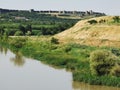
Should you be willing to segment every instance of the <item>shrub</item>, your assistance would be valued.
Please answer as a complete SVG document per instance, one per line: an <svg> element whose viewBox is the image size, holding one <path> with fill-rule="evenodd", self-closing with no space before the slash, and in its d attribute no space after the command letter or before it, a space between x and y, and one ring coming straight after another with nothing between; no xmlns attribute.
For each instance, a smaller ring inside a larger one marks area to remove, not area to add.
<svg viewBox="0 0 120 90"><path fill-rule="evenodd" d="M23 47L23 44L24 46L27 40L27 38L21 38L23 37L17 38L19 37L15 38L14 38L9 41L9 44L14 47L16 48L20 48Z"/></svg>
<svg viewBox="0 0 120 90"><path fill-rule="evenodd" d="M14 35L15 36L22 36L23 34L23 32L21 31L16 31Z"/></svg>
<svg viewBox="0 0 120 90"><path fill-rule="evenodd" d="M119 16L114 16L113 19L115 23L119 23L119 19L120 20Z"/></svg>
<svg viewBox="0 0 120 90"><path fill-rule="evenodd" d="M29 31L27 31L26 35L29 36L31 35L31 32Z"/></svg>
<svg viewBox="0 0 120 90"><path fill-rule="evenodd" d="M107 21L103 19L102 19L98 22L101 23L105 23Z"/></svg>
<svg viewBox="0 0 120 90"><path fill-rule="evenodd" d="M59 44L58 39L57 39L53 37L51 39L51 43L55 44Z"/></svg>
<svg viewBox="0 0 120 90"><path fill-rule="evenodd" d="M91 24L96 24L98 22L95 20L89 20L88 23Z"/></svg>
<svg viewBox="0 0 120 90"><path fill-rule="evenodd" d="M112 75L119 77L120 77L120 66L118 65L112 69L111 74Z"/></svg>
<svg viewBox="0 0 120 90"><path fill-rule="evenodd" d="M12 36L16 34L14 33L18 31L17 29L9 29L8 32L8 34Z"/></svg>
<svg viewBox="0 0 120 90"><path fill-rule="evenodd" d="M99 76L106 75L110 75L111 72L113 67L116 67L116 65L119 61L119 58L110 52L105 50L98 50L93 52L92 52L90 56L90 67L92 74L99 75Z"/></svg>
<svg viewBox="0 0 120 90"><path fill-rule="evenodd" d="M42 35L41 31L39 30L32 30L32 35L37 35L38 36Z"/></svg>
<svg viewBox="0 0 120 90"><path fill-rule="evenodd" d="M112 47L111 52L117 56L120 56L120 50L115 48L113 48Z"/></svg>
<svg viewBox="0 0 120 90"><path fill-rule="evenodd" d="M65 52L67 53L71 51L72 47L68 46L67 45L64 49Z"/></svg>

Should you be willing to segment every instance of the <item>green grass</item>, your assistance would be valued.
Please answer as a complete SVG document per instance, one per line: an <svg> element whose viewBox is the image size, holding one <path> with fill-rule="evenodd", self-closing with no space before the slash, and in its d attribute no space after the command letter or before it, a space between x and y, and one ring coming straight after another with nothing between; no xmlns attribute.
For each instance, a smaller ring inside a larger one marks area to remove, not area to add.
<svg viewBox="0 0 120 90"><path fill-rule="evenodd" d="M91 75L89 72L89 70L87 73L79 72L73 72L73 77L74 81L78 81L88 83L92 85L102 85L111 86L120 87L120 77L116 77L106 76L100 76L102 77Z"/></svg>
<svg viewBox="0 0 120 90"><path fill-rule="evenodd" d="M23 55L27 57L34 58L34 59L42 61L42 62L50 65L54 67L54 66L60 68L65 68L73 72L73 77L74 81L84 82L86 83L98 85L102 85L113 86L120 87L120 77L106 76L96 76L91 74L90 67L89 59L90 55L91 52L100 49L113 50L113 51L117 50L118 53L113 52L116 54L119 54L119 49L104 47L95 47L83 45L81 45L73 43L63 45L57 44L53 44L49 41L42 41L42 40L37 42L27 39L29 38L24 38L19 40L19 39L12 38L7 41L9 42L1 42L5 44L2 45L5 46L16 51L22 52ZM20 46L21 44L20 48L17 48L17 47L13 45L16 45L17 41L19 41ZM24 39L26 40L23 40Z"/></svg>

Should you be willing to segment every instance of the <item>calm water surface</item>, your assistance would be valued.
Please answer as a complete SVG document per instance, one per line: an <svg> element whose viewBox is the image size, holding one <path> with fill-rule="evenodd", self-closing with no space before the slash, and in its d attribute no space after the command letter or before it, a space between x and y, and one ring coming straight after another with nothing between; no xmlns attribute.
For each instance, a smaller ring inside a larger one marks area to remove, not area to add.
<svg viewBox="0 0 120 90"><path fill-rule="evenodd" d="M70 72L68 72L64 69L56 69L47 65L44 64L39 61L33 59L29 59L24 57L19 53L14 54L9 50L5 48L0 47L0 90L120 90L120 88L109 87L101 86L92 86L87 84L75 82L72 81L72 73Z"/></svg>

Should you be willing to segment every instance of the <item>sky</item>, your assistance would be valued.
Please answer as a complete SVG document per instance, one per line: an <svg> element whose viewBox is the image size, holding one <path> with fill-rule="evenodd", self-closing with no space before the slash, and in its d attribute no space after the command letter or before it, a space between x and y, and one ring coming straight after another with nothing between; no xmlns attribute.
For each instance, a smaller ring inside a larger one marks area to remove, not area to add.
<svg viewBox="0 0 120 90"><path fill-rule="evenodd" d="M27 10L33 9L36 10L67 10L74 11L72 10L79 11L87 11L92 10L98 12L106 13L108 15L120 15L120 0L0 0L0 8L9 9Z"/></svg>

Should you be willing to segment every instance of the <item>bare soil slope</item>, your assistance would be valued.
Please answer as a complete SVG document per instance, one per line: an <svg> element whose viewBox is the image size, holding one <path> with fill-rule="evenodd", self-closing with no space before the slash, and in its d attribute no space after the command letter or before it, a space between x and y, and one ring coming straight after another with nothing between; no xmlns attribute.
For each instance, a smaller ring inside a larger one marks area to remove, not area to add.
<svg viewBox="0 0 120 90"><path fill-rule="evenodd" d="M111 16L103 16L105 17L94 18L86 20L79 21L78 23L71 28L60 33L54 36L59 39L61 43L69 43L67 42L71 43L73 42L87 45L102 46L111 46L120 47L120 24L110 23L113 21L113 17ZM87 22L91 20L96 20L98 23L96 24L90 24ZM105 22L103 23L99 23L101 20L105 20Z"/></svg>

